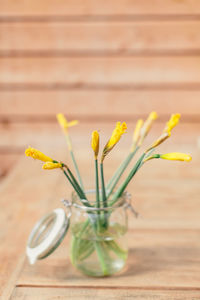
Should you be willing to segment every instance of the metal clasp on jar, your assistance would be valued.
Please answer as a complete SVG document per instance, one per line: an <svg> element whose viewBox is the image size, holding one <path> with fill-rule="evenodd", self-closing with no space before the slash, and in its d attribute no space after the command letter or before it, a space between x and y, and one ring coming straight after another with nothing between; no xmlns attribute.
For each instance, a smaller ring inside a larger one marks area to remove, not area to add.
<svg viewBox="0 0 200 300"><path fill-rule="evenodd" d="M71 211L72 204L69 200L65 199L61 199L61 201L63 204L68 210L67 218L70 219L72 214L72 209Z"/></svg>
<svg viewBox="0 0 200 300"><path fill-rule="evenodd" d="M126 195L124 195L126 198L127 199L125 205L124 204L125 209L130 209L130 210L134 215L137 219L139 215L139 214L133 207L131 202L132 200L132 196L129 192L125 191L124 194Z"/></svg>

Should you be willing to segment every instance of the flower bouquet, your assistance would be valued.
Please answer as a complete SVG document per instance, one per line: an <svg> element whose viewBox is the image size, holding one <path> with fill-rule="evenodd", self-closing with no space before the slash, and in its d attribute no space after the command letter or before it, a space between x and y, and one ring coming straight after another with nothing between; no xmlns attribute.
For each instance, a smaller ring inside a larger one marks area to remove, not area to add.
<svg viewBox="0 0 200 300"><path fill-rule="evenodd" d="M127 130L127 124L118 122L110 138L104 147L100 159L100 164L98 163L99 149L99 135L98 131L92 131L91 145L94 155L95 181L95 186L94 190L85 190L74 154L69 134L69 128L77 124L77 121L68 122L63 114L58 114L57 119L64 132L66 138L69 151L73 162L76 176L66 163L50 158L38 150L30 147L25 152L26 155L44 162L42 167L44 170L59 169L62 171L68 182L73 188L72 199L71 203L64 201L64 203L71 211L70 215L71 217L70 223L72 235L71 241L70 254L71 261L74 266L83 273L92 276L108 276L113 274L122 269L126 262L128 252L128 248L126 244L127 220L127 208L130 208L136 214L130 203L130 195L126 191L128 185L140 168L150 160L155 159L159 159L186 161L191 161L191 156L187 154L174 152L165 154L155 153L157 147L171 136L171 131L178 123L180 118L180 114L173 114L167 122L161 135L142 153L137 161L131 168L126 178L119 184L120 178L127 168L136 153L139 149L157 117L157 112L151 112L146 121L138 120L133 134L133 139L130 152L107 183L104 181L104 163L105 159Z"/></svg>

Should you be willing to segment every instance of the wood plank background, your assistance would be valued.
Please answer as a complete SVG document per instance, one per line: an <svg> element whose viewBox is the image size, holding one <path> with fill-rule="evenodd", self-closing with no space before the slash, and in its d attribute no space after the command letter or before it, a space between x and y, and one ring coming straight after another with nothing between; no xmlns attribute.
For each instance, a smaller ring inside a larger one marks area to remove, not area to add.
<svg viewBox="0 0 200 300"><path fill-rule="evenodd" d="M58 18L63 15L72 16L102 16L119 16L126 17L130 15L137 16L145 15L146 16L153 16L157 15L162 17L169 14L171 16L180 16L184 17L189 15L196 16L200 13L200 6L198 0L190 0L180 1L166 0L163 4L163 0L135 0L133 4L130 0L104 0L100 2L91 0L69 0L67 4L64 0L55 1L57 0L45 0L40 3L30 0L28 4L25 0L18 0L17 2L14 0L1 0L1 13L3 17L10 16L10 17L17 16L25 16L29 18L31 16L49 16L56 15Z"/></svg>
<svg viewBox="0 0 200 300"><path fill-rule="evenodd" d="M110 22L109 24L104 21L94 22L91 25L91 22L40 22L2 22L1 26L0 41L0 56L41 56L39 55L51 56L86 55L84 56L97 55L139 55L143 54L155 56L156 55L179 54L186 55L199 53L200 47L200 39L199 35L200 21L164 21L160 22L156 21L138 21ZM38 42L33 42L35 38Z"/></svg>
<svg viewBox="0 0 200 300"><path fill-rule="evenodd" d="M36 140L40 141L44 138L45 126L47 135L50 135L49 126L55 125L54 134L59 138L59 129L56 125L55 113L62 111L70 118L77 118L84 124L92 124L96 121L112 125L118 119L133 122L139 117L144 117L152 110L157 110L160 116L160 122L166 121L169 114L176 111L183 114L182 122L191 124L198 128L200 120L200 40L199 34L200 24L200 8L199 1L195 0L176 1L148 0L124 1L120 0L98 1L88 0L52 1L8 1L0 0L0 130L2 138L0 145L0 156L3 162L0 168L0 175L5 174L13 165L26 145ZM26 131L25 135L18 133L20 124ZM41 125L43 129L41 135L38 129Z"/></svg>

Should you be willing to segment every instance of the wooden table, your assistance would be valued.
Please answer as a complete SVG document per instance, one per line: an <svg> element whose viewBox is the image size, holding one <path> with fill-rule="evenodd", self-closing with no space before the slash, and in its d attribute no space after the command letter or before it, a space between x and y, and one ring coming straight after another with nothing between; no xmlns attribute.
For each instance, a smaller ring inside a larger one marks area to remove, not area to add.
<svg viewBox="0 0 200 300"><path fill-rule="evenodd" d="M199 179L200 171L199 152L194 145L189 144L184 146L185 150L193 153L193 160L190 164L184 163L161 161L151 162L143 169L137 175L129 187L129 191L133 194L134 205L141 215L137 220L129 214L129 241L130 251L126 270L121 274L108 278L93 278L85 277L77 272L70 264L68 247L69 235L61 245L50 257L31 266L25 257L25 242L34 223L44 214L57 207L63 207L59 200L62 196L69 197L71 189L66 183L61 173L57 170L46 172L41 169L41 164L30 159L22 158L6 179L2 182L0 192L1 209L0 214L1 229L0 238L1 243L0 254L1 266L0 289L2 296L2 300L11 299L40 299L44 300L51 299L111 299L200 299L200 203L199 199L200 191ZM88 157L81 160L81 170L88 170L84 175L85 185L90 186L92 175L86 167L91 159L86 150L82 150L82 157ZM108 177L117 163L119 153L106 161Z"/></svg>

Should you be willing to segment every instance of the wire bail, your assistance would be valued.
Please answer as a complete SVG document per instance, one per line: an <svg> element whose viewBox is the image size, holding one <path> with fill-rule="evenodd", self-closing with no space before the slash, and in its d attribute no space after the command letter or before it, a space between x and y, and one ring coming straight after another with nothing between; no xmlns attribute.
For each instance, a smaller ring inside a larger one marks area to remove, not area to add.
<svg viewBox="0 0 200 300"><path fill-rule="evenodd" d="M61 199L61 201L63 204L68 210L67 218L69 218L70 220L72 213L71 209L72 205L72 204L69 200L65 199Z"/></svg>
<svg viewBox="0 0 200 300"><path fill-rule="evenodd" d="M125 208L130 209L130 211L134 214L135 218L138 218L139 214L133 207L131 202L132 200L132 195L128 192L126 190L125 195L126 199L127 197L127 202L125 204Z"/></svg>
<svg viewBox="0 0 200 300"><path fill-rule="evenodd" d="M130 211L134 214L135 218L138 218L139 214L133 207L131 202L132 200L132 196L129 192L125 191L127 192L124 192L125 196L127 200L127 201L124 206L125 209L130 209ZM70 220L71 214L72 216L72 211L71 209L72 205L71 201L70 201L66 199L61 199L61 201L63 204L68 210L69 211L67 216ZM95 210L96 210L96 208L92 208ZM90 209L92 209L91 207Z"/></svg>

